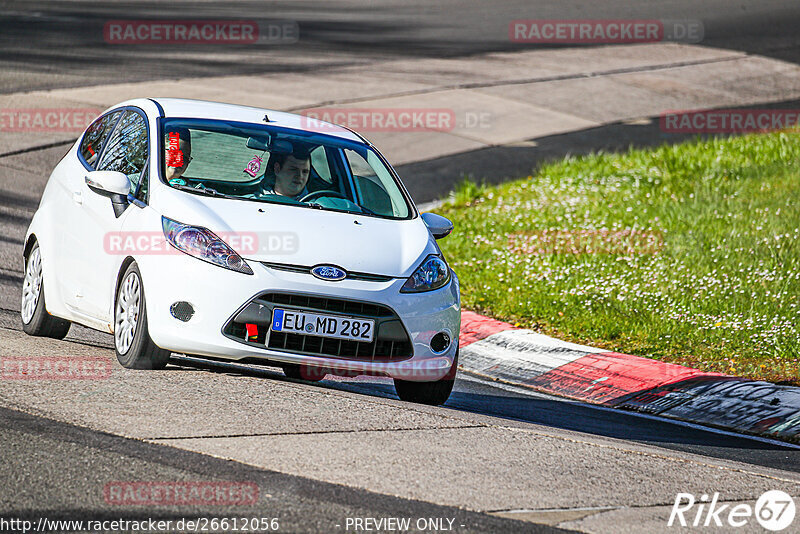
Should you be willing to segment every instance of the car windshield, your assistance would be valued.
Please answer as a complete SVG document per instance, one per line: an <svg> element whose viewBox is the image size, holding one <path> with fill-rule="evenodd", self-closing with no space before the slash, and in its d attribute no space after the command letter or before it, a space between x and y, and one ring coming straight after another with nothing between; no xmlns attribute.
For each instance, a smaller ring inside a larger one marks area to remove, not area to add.
<svg viewBox="0 0 800 534"><path fill-rule="evenodd" d="M165 181L171 187L199 194L262 202L288 204L309 208L356 213L387 218L405 219L414 216L409 200L391 171L377 153L364 144L340 139L332 136L264 125L200 119L162 119L161 124L163 139L161 171Z"/></svg>

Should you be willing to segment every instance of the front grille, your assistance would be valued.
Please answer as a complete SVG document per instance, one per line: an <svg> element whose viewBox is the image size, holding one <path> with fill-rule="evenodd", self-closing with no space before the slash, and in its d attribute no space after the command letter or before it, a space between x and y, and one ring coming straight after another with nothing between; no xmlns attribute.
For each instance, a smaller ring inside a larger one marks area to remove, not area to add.
<svg viewBox="0 0 800 534"><path fill-rule="evenodd" d="M268 308L270 317L275 307L293 308L313 312L326 312L375 319L376 335L372 342L349 341L295 333L268 332L269 323L260 324L258 336L254 337L247 336L244 319L237 322L237 317L243 315L244 311L232 319L224 329L225 334L241 342L251 345L257 345L274 350L313 356L319 356L375 362L399 361L410 358L413 354L413 347L408 335L399 318L394 311L385 306L372 303L307 295L283 293L264 293L249 304Z"/></svg>
<svg viewBox="0 0 800 534"><path fill-rule="evenodd" d="M274 304L304 309L373 317L391 317L395 315L390 308L376 304L340 299L292 294L278 293L268 293L258 298Z"/></svg>
<svg viewBox="0 0 800 534"><path fill-rule="evenodd" d="M282 350L310 355L328 356L340 358L381 362L400 360L410 357L410 344L406 341L390 341L375 339L370 343L335 339L291 333L271 332L269 340L268 348L276 350Z"/></svg>
<svg viewBox="0 0 800 534"><path fill-rule="evenodd" d="M262 264L269 268L282 271L311 275L311 269L314 268L310 266L276 263L266 262L262 262ZM345 271L348 273L344 279L377 282L387 282L393 280L394 278L389 276L367 273Z"/></svg>

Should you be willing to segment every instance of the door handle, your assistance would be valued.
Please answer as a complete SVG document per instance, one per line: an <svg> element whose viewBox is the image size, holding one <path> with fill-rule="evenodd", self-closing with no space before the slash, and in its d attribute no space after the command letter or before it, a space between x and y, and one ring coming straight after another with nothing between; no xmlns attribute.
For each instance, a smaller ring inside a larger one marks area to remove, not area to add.
<svg viewBox="0 0 800 534"><path fill-rule="evenodd" d="M80 191L77 191L73 192L73 200L76 204L81 205L82 205L83 201L82 200L82 194Z"/></svg>

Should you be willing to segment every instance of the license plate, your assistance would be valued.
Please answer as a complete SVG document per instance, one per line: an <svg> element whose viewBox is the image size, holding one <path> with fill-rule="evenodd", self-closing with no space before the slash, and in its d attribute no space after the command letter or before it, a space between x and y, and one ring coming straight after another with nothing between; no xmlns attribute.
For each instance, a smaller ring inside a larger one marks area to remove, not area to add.
<svg viewBox="0 0 800 534"><path fill-rule="evenodd" d="M275 308L273 314L270 331L308 335L364 342L372 342L374 334L374 320L312 313L295 310L288 310Z"/></svg>

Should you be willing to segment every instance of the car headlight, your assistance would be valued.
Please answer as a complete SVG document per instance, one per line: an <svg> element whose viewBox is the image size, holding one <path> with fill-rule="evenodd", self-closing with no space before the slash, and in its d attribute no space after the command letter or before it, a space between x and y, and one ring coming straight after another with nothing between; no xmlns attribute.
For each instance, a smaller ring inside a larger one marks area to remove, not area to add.
<svg viewBox="0 0 800 534"><path fill-rule="evenodd" d="M402 293L412 293L430 291L440 288L447 284L450 279L450 270L447 264L440 256L434 255L429 255L421 264L405 283L401 289Z"/></svg>
<svg viewBox="0 0 800 534"><path fill-rule="evenodd" d="M252 270L242 257L221 239L212 232L206 228L188 225L172 220L162 216L162 225L164 234L167 241L178 250L202 260L227 269L250 275L254 274Z"/></svg>

